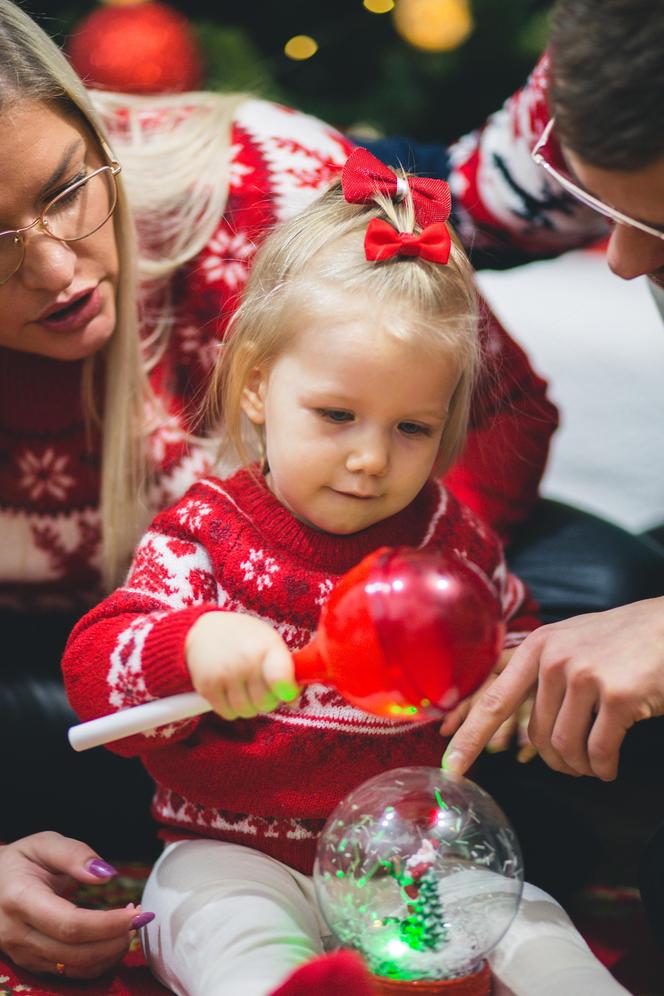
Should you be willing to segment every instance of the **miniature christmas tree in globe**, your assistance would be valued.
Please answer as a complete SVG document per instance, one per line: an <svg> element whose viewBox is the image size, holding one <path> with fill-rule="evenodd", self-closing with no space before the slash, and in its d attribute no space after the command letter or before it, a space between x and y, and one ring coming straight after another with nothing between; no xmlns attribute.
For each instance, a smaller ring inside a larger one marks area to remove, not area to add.
<svg viewBox="0 0 664 996"><path fill-rule="evenodd" d="M342 944L360 951L372 973L387 980L451 980L473 975L481 968L485 957L505 933L517 912L524 881L520 847L508 820L492 798L471 780L428 767L405 767L384 772L360 785L339 804L327 821L319 841L314 876L317 897L327 924Z"/></svg>

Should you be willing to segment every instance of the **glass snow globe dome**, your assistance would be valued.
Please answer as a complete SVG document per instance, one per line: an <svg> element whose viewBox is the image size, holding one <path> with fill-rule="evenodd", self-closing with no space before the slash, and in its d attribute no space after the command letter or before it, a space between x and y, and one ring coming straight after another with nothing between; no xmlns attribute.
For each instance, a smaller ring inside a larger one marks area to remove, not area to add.
<svg viewBox="0 0 664 996"><path fill-rule="evenodd" d="M319 839L314 870L315 891L324 918L341 945L357 949L374 975L396 980L451 979L472 975L505 933L517 913L523 886L523 864L518 840L505 815L488 793L468 779L432 767L414 766L389 770L361 784L340 802L327 821Z"/></svg>

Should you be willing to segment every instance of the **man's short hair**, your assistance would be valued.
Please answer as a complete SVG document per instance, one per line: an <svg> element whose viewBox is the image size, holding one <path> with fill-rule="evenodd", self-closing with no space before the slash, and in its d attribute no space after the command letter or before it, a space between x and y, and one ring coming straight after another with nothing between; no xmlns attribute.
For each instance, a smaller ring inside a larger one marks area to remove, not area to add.
<svg viewBox="0 0 664 996"><path fill-rule="evenodd" d="M589 164L602 168L628 171L646 166L664 155L664 0L557 0L552 12L549 45L552 66L551 103L556 119L556 131L562 142Z"/></svg>

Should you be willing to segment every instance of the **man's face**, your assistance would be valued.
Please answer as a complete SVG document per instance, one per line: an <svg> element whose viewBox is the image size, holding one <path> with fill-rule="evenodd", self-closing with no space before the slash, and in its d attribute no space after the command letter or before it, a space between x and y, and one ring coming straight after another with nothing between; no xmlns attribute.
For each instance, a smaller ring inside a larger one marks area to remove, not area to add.
<svg viewBox="0 0 664 996"><path fill-rule="evenodd" d="M579 184L595 197L626 215L664 232L664 157L645 167L630 171L606 170L589 164L565 147L564 156ZM624 279L632 279L646 274L657 286L664 287L664 239L660 239L629 225L614 224L607 249L607 262L613 272Z"/></svg>

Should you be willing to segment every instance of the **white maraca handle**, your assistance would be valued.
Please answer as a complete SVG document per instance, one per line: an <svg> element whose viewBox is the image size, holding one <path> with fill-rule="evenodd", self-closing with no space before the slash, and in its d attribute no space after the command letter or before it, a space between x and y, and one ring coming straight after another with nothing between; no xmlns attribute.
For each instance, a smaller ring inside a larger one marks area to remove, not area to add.
<svg viewBox="0 0 664 996"><path fill-rule="evenodd" d="M160 726L190 718L212 710L211 704L202 696L194 691L154 700L71 727L68 732L69 741L74 750L81 751L139 733L142 733Z"/></svg>

